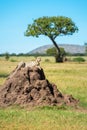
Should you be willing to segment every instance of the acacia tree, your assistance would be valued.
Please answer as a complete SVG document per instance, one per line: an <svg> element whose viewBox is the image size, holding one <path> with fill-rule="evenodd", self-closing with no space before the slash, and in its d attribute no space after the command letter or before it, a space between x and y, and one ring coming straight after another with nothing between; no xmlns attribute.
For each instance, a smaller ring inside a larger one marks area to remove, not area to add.
<svg viewBox="0 0 87 130"><path fill-rule="evenodd" d="M57 52L56 62L61 62L63 61L63 57L62 57L60 49L58 45L55 40L57 36L70 35L71 35L77 31L78 31L78 29L74 22L73 22L71 18L66 17L62 16L56 16L58 17L52 16L54 17L41 17L37 19L34 20L32 24L29 24L25 33L25 36L32 36L39 37L40 35L44 35L48 37L53 43L56 48Z"/></svg>

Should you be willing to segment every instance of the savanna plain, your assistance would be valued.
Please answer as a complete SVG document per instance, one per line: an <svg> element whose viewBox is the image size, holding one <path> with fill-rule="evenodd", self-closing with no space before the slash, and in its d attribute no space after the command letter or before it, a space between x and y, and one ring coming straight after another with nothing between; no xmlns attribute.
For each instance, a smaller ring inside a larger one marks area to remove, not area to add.
<svg viewBox="0 0 87 130"><path fill-rule="evenodd" d="M71 95L75 98L79 100L78 107L76 108L72 107L64 106L59 107L53 106L36 107L31 109L25 108L27 109L22 108L19 106L11 106L7 108L0 108L0 130L87 130L87 56L86 58L85 56L86 62L82 63L74 62L68 62L68 61L64 63L55 63L54 57L42 57L41 66L44 70L46 77L51 83L55 83L60 91L65 94L67 94ZM8 61L6 61L5 57L0 57L0 88L3 85L7 77L14 69L20 61L28 62L36 58L32 56L26 57L21 56L19 57L12 57L12 55Z"/></svg>

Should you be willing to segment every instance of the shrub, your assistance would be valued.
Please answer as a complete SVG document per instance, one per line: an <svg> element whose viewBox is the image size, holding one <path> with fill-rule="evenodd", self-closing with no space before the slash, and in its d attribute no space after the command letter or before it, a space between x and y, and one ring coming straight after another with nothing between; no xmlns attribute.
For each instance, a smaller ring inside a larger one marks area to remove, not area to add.
<svg viewBox="0 0 87 130"><path fill-rule="evenodd" d="M49 59L45 59L45 62L50 62L50 60Z"/></svg>
<svg viewBox="0 0 87 130"><path fill-rule="evenodd" d="M17 62L17 60L13 59L9 60L12 62Z"/></svg>
<svg viewBox="0 0 87 130"><path fill-rule="evenodd" d="M80 62L78 63L82 62L85 62L85 59L81 57L75 57L77 58L73 58L74 63L75 62Z"/></svg>

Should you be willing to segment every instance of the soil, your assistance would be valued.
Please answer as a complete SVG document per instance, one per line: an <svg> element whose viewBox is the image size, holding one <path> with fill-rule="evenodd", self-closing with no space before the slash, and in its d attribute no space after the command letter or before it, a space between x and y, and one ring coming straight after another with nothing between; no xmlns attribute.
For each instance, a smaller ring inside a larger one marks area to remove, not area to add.
<svg viewBox="0 0 87 130"><path fill-rule="evenodd" d="M76 106L78 104L78 100L76 99L71 95L67 95L63 94L58 90L56 85L53 83L51 83L47 80L45 75L43 69L36 66L34 67L26 67L24 63L18 70L18 66L15 68L7 78L5 82L0 89L0 107L6 107L14 105L18 105L23 107L44 106L49 106L47 105L54 106L62 105L64 104L70 106Z"/></svg>

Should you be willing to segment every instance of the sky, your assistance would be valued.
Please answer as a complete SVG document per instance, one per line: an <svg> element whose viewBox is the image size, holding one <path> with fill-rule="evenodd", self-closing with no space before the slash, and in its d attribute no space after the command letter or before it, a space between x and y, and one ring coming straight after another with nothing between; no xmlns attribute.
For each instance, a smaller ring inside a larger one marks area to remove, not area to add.
<svg viewBox="0 0 87 130"><path fill-rule="evenodd" d="M74 33L74 34L70 36L66 36L58 37L56 38L56 42L60 44L69 44L84 45L84 43L87 43L87 0L0 0L0 54L8 52L9 53L17 53L15 54L23 53L27 53L32 50L44 45L51 44L52 44L51 40L48 38L44 36L40 36L39 38L32 37L28 37L24 36L24 32L26 31L28 24L32 24L34 19L45 16L65 16L71 18L79 29L78 33Z"/></svg>

